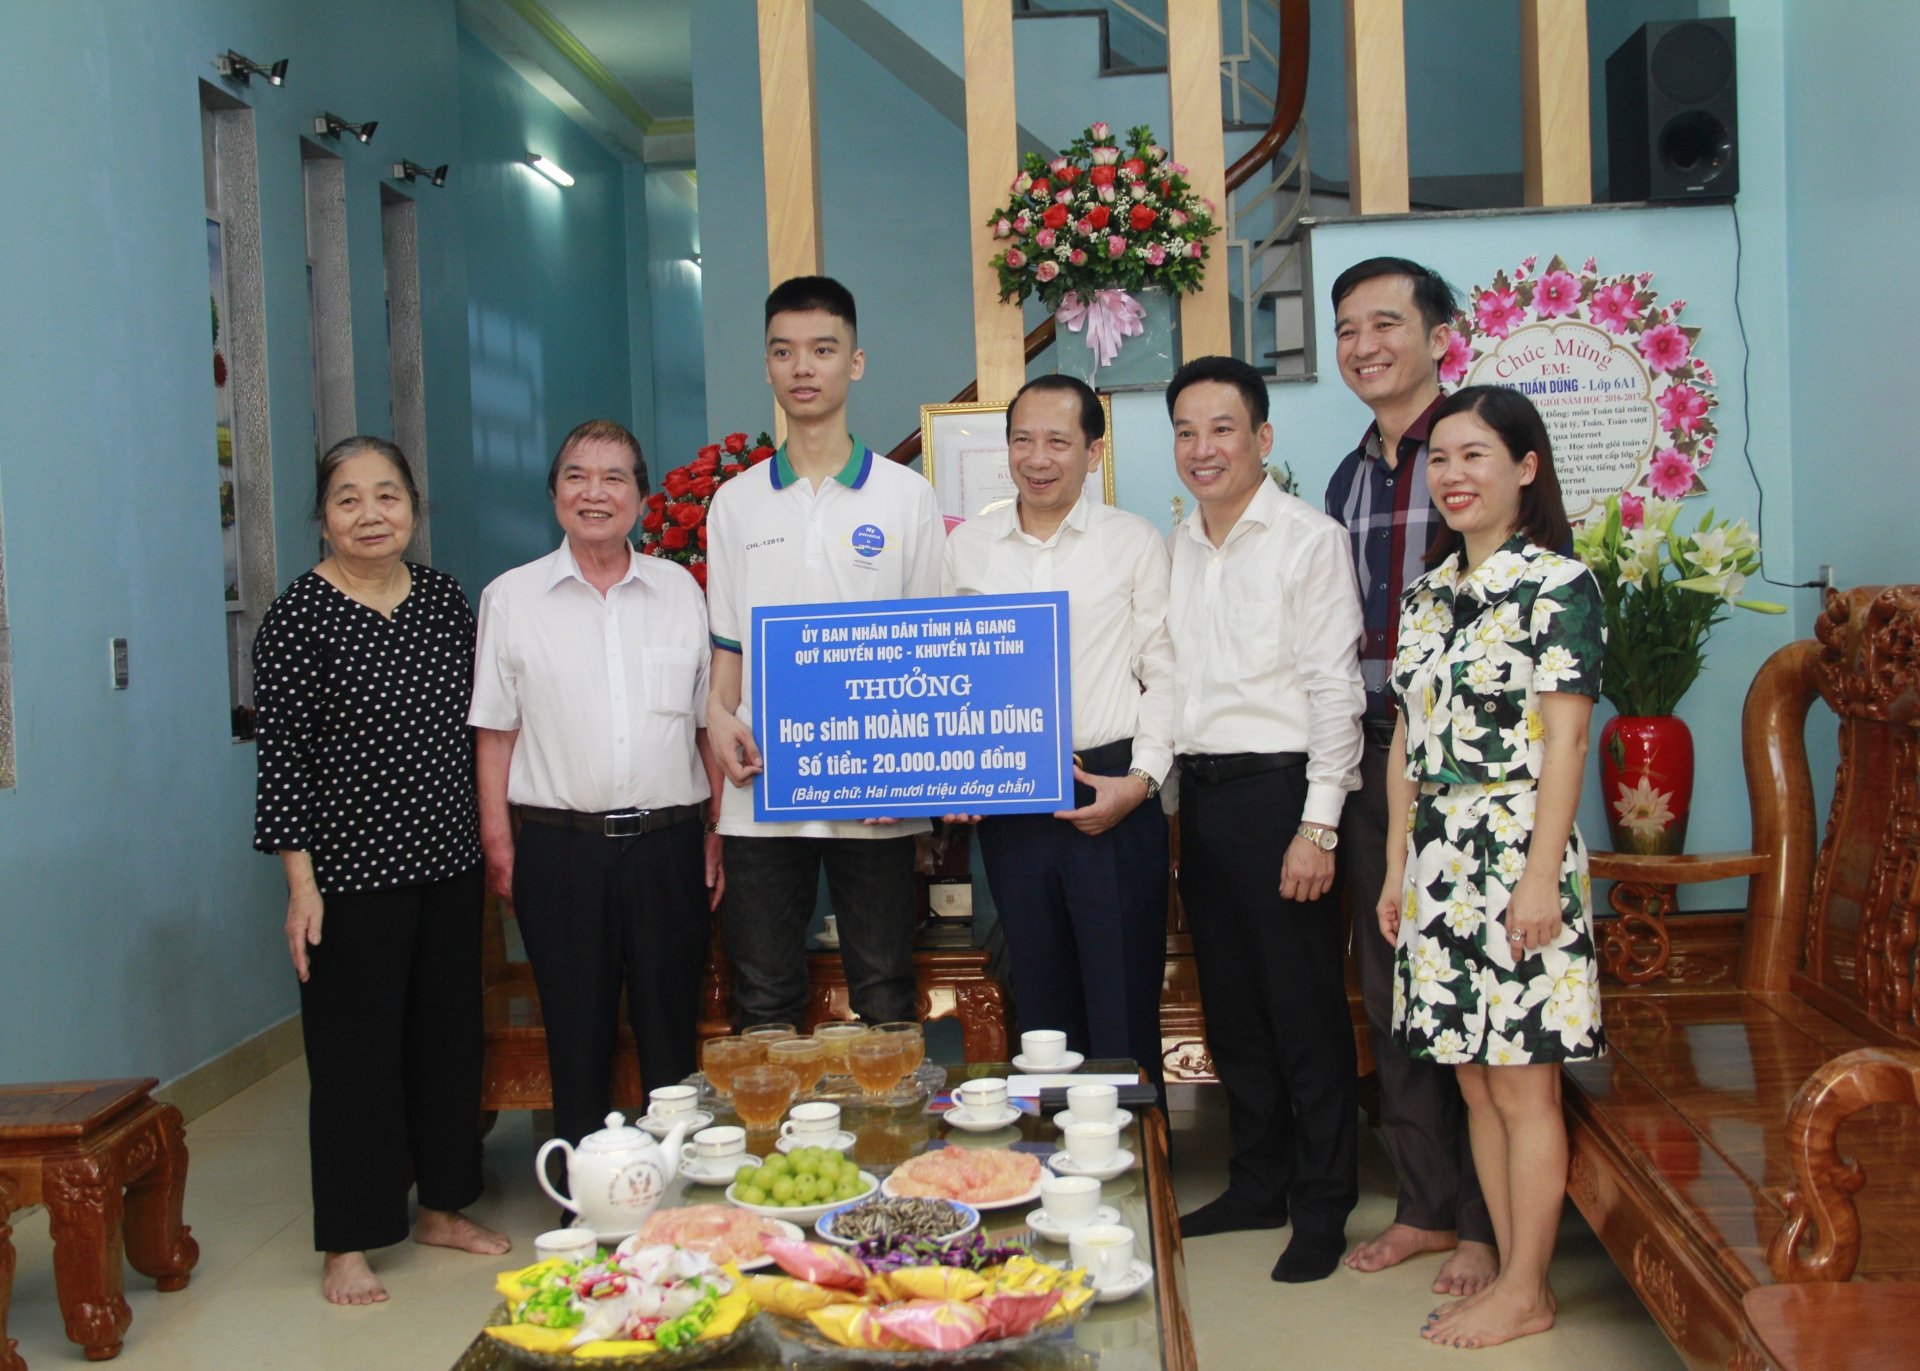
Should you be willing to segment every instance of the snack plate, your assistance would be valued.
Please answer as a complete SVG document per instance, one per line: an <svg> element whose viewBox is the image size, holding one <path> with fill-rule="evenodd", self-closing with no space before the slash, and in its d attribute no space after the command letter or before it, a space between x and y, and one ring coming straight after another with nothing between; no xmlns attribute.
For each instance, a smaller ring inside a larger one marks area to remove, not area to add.
<svg viewBox="0 0 1920 1371"><path fill-rule="evenodd" d="M580 1359L569 1352L554 1353L529 1351L498 1339L488 1339L511 1362L518 1365L574 1371L584 1368L644 1368L648 1371L663 1371L699 1365L739 1347L754 1334L762 1315L753 1310L730 1334L693 1343L681 1348L643 1353L628 1357ZM510 1307L504 1302L496 1307L486 1326L506 1326L510 1321Z"/></svg>
<svg viewBox="0 0 1920 1371"><path fill-rule="evenodd" d="M802 1241L805 1237L805 1231L801 1226L783 1219L774 1219L782 1230L779 1236L790 1241ZM774 1265L774 1257L763 1252L760 1258L736 1263L736 1268L743 1272L759 1271Z"/></svg>
<svg viewBox="0 0 1920 1371"><path fill-rule="evenodd" d="M859 1200L836 1206L818 1219L813 1230L822 1240L839 1246L853 1248L862 1240L855 1238L845 1238L838 1235L831 1228L833 1220L843 1210L853 1208L868 1201ZM951 1243L975 1231L980 1226L980 1213L974 1206L955 1200L945 1199L937 1202L948 1205L959 1212L967 1220L963 1226L932 1240L943 1246Z"/></svg>
<svg viewBox="0 0 1920 1371"><path fill-rule="evenodd" d="M1004 1199L989 1201L972 1200L951 1202L964 1204L974 1209L984 1211L1001 1209L1032 1202L1041 1195L1041 1183L1037 1179L1032 1188L1024 1193ZM891 1187L893 1179L891 1175L880 1185L880 1193L890 1198L900 1198ZM1044 1179L1045 1171L1044 1166L1041 1173ZM931 1197L951 1199L952 1197Z"/></svg>
<svg viewBox="0 0 1920 1371"><path fill-rule="evenodd" d="M738 1207L762 1217L783 1220L803 1225L810 1224L831 1210L871 1198L879 1187L879 1182L872 1173L861 1170L859 1174L866 1187L860 1194L843 1200L837 1199L811 1205L791 1206L753 1205L745 1203L735 1196L736 1185L729 1185L725 1192L727 1200Z"/></svg>
<svg viewBox="0 0 1920 1371"><path fill-rule="evenodd" d="M834 1366L923 1367L998 1361L1010 1355L1060 1338L1094 1306L1092 1299L1073 1312L1054 1319L1017 1336L953 1350L926 1349L905 1351L852 1348L831 1341L809 1322L763 1312L768 1327L783 1340L828 1357L822 1364Z"/></svg>

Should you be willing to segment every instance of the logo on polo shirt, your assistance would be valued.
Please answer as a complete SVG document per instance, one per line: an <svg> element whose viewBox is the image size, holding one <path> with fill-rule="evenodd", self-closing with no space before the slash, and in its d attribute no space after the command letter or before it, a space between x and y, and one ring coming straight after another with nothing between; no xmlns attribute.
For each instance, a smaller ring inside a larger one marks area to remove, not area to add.
<svg viewBox="0 0 1920 1371"><path fill-rule="evenodd" d="M885 537L883 532L878 526L871 524L862 524L853 531L850 541L854 551L862 557L871 558L878 555L885 548Z"/></svg>

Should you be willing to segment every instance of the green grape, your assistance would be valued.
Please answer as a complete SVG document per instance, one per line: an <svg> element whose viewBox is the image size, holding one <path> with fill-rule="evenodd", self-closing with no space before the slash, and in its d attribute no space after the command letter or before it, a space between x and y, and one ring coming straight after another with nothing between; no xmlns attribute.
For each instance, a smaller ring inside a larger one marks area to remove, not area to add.
<svg viewBox="0 0 1920 1371"><path fill-rule="evenodd" d="M807 1149L801 1149L790 1155L790 1171L797 1176L811 1176L819 1174L819 1160Z"/></svg>
<svg viewBox="0 0 1920 1371"><path fill-rule="evenodd" d="M780 1175L771 1182L770 1193L775 1204L785 1206L793 1204L796 1186L795 1180L790 1176Z"/></svg>
<svg viewBox="0 0 1920 1371"><path fill-rule="evenodd" d="M768 1202L768 1198L764 1190L754 1185L736 1185L736 1197L744 1204L758 1206L765 1206Z"/></svg>
<svg viewBox="0 0 1920 1371"><path fill-rule="evenodd" d="M734 1182L744 1190L753 1184L756 1179L759 1168L752 1165L744 1164L737 1170Z"/></svg>
<svg viewBox="0 0 1920 1371"><path fill-rule="evenodd" d="M865 1189L864 1184L858 1179L857 1175L844 1178L837 1185L835 1198L842 1200L849 1200L860 1194Z"/></svg>
<svg viewBox="0 0 1920 1371"><path fill-rule="evenodd" d="M798 1204L807 1205L815 1202L819 1193L819 1184L817 1178L811 1175L802 1175L794 1182L794 1194Z"/></svg>
<svg viewBox="0 0 1920 1371"><path fill-rule="evenodd" d="M790 1162L787 1156L776 1151L766 1158L761 1168L770 1179L787 1173L790 1168Z"/></svg>

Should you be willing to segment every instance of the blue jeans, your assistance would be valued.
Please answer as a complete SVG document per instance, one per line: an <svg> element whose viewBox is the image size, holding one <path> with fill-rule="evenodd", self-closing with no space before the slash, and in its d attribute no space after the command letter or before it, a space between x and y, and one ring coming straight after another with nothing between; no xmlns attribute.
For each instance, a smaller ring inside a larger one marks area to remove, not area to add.
<svg viewBox="0 0 1920 1371"><path fill-rule="evenodd" d="M913 838L855 839L728 836L724 845L726 887L722 913L728 954L733 970L733 1011L737 1030L767 1022L804 1023L810 991L805 944L823 863L838 930L851 1007L868 1024L918 1018L912 947L917 920Z"/></svg>

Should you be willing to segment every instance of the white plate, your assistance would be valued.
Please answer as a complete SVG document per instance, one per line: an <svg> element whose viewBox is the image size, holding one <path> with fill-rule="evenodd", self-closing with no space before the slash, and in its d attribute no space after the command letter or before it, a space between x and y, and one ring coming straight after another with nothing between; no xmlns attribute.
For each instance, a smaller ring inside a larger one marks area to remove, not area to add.
<svg viewBox="0 0 1920 1371"><path fill-rule="evenodd" d="M1009 1103L997 1109L979 1113L969 1107L957 1106L948 1110L943 1117L953 1127L970 1132L987 1132L999 1130L1017 1122L1023 1113L1018 1107Z"/></svg>
<svg viewBox="0 0 1920 1371"><path fill-rule="evenodd" d="M658 1139L664 1139L681 1120L665 1123L655 1119L649 1114L633 1120L633 1125L639 1127ZM685 1116L686 1130L684 1137L690 1138L693 1133L710 1125L715 1116L707 1110L696 1110Z"/></svg>
<svg viewBox="0 0 1920 1371"><path fill-rule="evenodd" d="M1057 1226L1043 1207L1031 1212L1026 1216L1026 1224L1037 1235L1050 1241L1064 1244L1068 1242L1071 1230ZM1120 1220L1119 1211L1112 1206L1103 1204L1097 1207L1094 1215L1081 1225L1075 1225L1075 1229L1095 1224L1117 1224Z"/></svg>
<svg viewBox="0 0 1920 1371"><path fill-rule="evenodd" d="M843 1153L849 1151L857 1142L857 1136L850 1131L840 1130L828 1142L814 1142L790 1135L783 1135L776 1142L777 1149L783 1153L789 1153L803 1146L819 1146Z"/></svg>
<svg viewBox="0 0 1920 1371"><path fill-rule="evenodd" d="M1154 1274L1152 1267L1142 1260L1135 1259L1130 1266L1125 1280L1115 1285L1095 1288L1095 1299L1099 1304L1112 1303L1127 1299L1143 1290L1152 1281Z"/></svg>
<svg viewBox="0 0 1920 1371"><path fill-rule="evenodd" d="M1119 1129L1123 1130L1132 1124L1134 1117L1132 1113L1125 1109L1118 1109L1110 1121ZM1054 1116L1053 1123L1057 1128L1064 1129L1076 1120L1070 1110L1062 1110Z"/></svg>
<svg viewBox="0 0 1920 1371"><path fill-rule="evenodd" d="M1070 1073L1077 1070L1086 1060L1085 1055L1068 1049L1060 1062L1050 1065L1044 1065L1034 1062L1023 1053L1014 1055L1010 1063L1022 1074L1042 1075Z"/></svg>
<svg viewBox="0 0 1920 1371"><path fill-rule="evenodd" d="M933 1241L943 1246L953 1242L976 1230L981 1222L979 1211L973 1206L952 1200L939 1201L960 1212L967 1221L964 1226ZM840 1237L830 1229L831 1220L840 1210L857 1206L865 1201L850 1201L845 1204L836 1206L814 1223L814 1231L823 1241L843 1247L855 1247L860 1240Z"/></svg>
<svg viewBox="0 0 1920 1371"><path fill-rule="evenodd" d="M805 1237L805 1230L795 1223L782 1219L773 1220L778 1224L781 1230L780 1236L790 1241L803 1241ZM763 1253L762 1257L737 1264L740 1271L757 1271L773 1265L774 1259L771 1255Z"/></svg>
<svg viewBox="0 0 1920 1371"><path fill-rule="evenodd" d="M1130 1169L1135 1163L1135 1155L1129 1150L1121 1148L1107 1165L1097 1168L1084 1166L1075 1162L1065 1150L1058 1151L1046 1160L1045 1166L1059 1175L1092 1177L1103 1181L1115 1178Z"/></svg>
<svg viewBox="0 0 1920 1371"><path fill-rule="evenodd" d="M803 1206L749 1205L736 1198L736 1185L729 1185L724 1193L728 1201L756 1215L801 1224L810 1224L830 1210L871 1197L878 1187L877 1178L870 1173L861 1170L860 1176L866 1188L856 1196Z"/></svg>
<svg viewBox="0 0 1920 1371"><path fill-rule="evenodd" d="M1040 1184L1037 1180L1032 1189L1022 1194L991 1202L973 1201L955 1201L982 1211L997 1210L1031 1202L1040 1196ZM892 1175L881 1186L881 1193L889 1197L899 1197L891 1188Z"/></svg>
<svg viewBox="0 0 1920 1371"><path fill-rule="evenodd" d="M727 1160L722 1167L707 1168L702 1166L696 1161L683 1160L678 1173L682 1177L696 1184L725 1186L732 1183L742 1165L757 1166L764 1160L751 1154L741 1154Z"/></svg>

